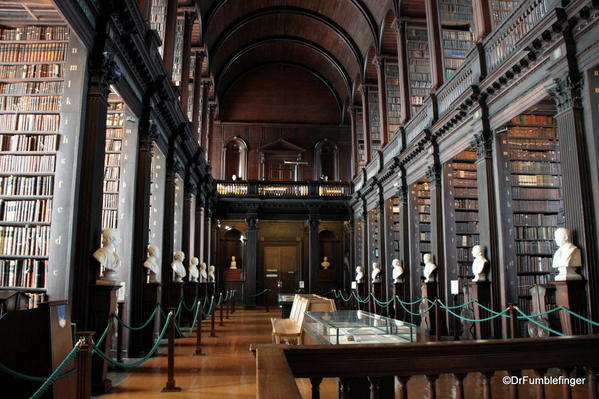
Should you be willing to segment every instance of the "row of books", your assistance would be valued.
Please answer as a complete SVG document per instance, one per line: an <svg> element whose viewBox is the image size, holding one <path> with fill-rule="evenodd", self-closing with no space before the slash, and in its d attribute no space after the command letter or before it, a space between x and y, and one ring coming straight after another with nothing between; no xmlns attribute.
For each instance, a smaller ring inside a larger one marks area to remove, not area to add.
<svg viewBox="0 0 599 399"><path fill-rule="evenodd" d="M0 286L31 288L46 288L46 277L48 265L48 260L23 259L25 260L0 260Z"/></svg>
<svg viewBox="0 0 599 399"><path fill-rule="evenodd" d="M49 43L35 44L5 43L0 45L0 62L54 62L63 60L66 54L67 44L65 43Z"/></svg>
<svg viewBox="0 0 599 399"><path fill-rule="evenodd" d="M528 173L545 174L556 175L561 174L561 167L558 163L554 163L539 161L510 161L510 168L511 172L516 173Z"/></svg>
<svg viewBox="0 0 599 399"><path fill-rule="evenodd" d="M456 248L456 257L458 262L466 262L470 263L473 261L473 257L471 253L471 249L469 248Z"/></svg>
<svg viewBox="0 0 599 399"><path fill-rule="evenodd" d="M43 151L48 152L58 150L58 144L57 135L25 135L19 134L17 135L0 135L0 151Z"/></svg>
<svg viewBox="0 0 599 399"><path fill-rule="evenodd" d="M522 211L545 212L559 212L561 206L560 201L552 201L530 200L514 200L514 211Z"/></svg>
<svg viewBox="0 0 599 399"><path fill-rule="evenodd" d="M50 222L51 218L52 200L48 199L42 200L0 200L0 222Z"/></svg>
<svg viewBox="0 0 599 399"><path fill-rule="evenodd" d="M124 114L122 113L116 113L112 114L108 114L107 117L107 126L115 127L119 127L123 126L124 120Z"/></svg>
<svg viewBox="0 0 599 399"><path fill-rule="evenodd" d="M123 137L123 133L124 133L122 128L107 128L106 131L106 138L109 139L122 139Z"/></svg>
<svg viewBox="0 0 599 399"><path fill-rule="evenodd" d="M118 203L118 194L110 194L107 193L103 194L103 208L117 209L119 204Z"/></svg>
<svg viewBox="0 0 599 399"><path fill-rule="evenodd" d="M534 272L550 272L552 265L553 259L549 256L518 256L517 259L517 272L521 273Z"/></svg>
<svg viewBox="0 0 599 399"><path fill-rule="evenodd" d="M0 79L43 79L62 78L64 75L64 69L63 64L35 64L13 65L3 65L0 69Z"/></svg>
<svg viewBox="0 0 599 399"><path fill-rule="evenodd" d="M472 3L467 0L442 0L438 2L440 17L443 22L450 22L473 23L473 16Z"/></svg>
<svg viewBox="0 0 599 399"><path fill-rule="evenodd" d="M456 237L456 245L461 246L466 246L471 247L475 245L479 245L480 243L480 239L478 234L458 234Z"/></svg>
<svg viewBox="0 0 599 399"><path fill-rule="evenodd" d="M473 42L474 40L474 35L472 32L468 31L457 30L443 29L442 32L442 40L460 41Z"/></svg>
<svg viewBox="0 0 599 399"><path fill-rule="evenodd" d="M530 227L518 226L514 228L516 233L515 238L521 240L553 240L556 227L549 226L535 227Z"/></svg>
<svg viewBox="0 0 599 399"><path fill-rule="evenodd" d="M454 198L454 207L456 208L477 210L478 208L478 200L474 199L460 199L456 198L455 200Z"/></svg>
<svg viewBox="0 0 599 399"><path fill-rule="evenodd" d="M121 160L121 155L120 153L118 154L105 154L105 165L108 166L120 166Z"/></svg>
<svg viewBox="0 0 599 399"><path fill-rule="evenodd" d="M535 151L516 149L512 149L509 153L512 158L521 159L526 159L539 161L558 162L560 161L560 155L559 151Z"/></svg>
<svg viewBox="0 0 599 399"><path fill-rule="evenodd" d="M444 56L444 65L446 69L456 70L463 64L464 58L468 55L469 50L445 49L443 50Z"/></svg>
<svg viewBox="0 0 599 399"><path fill-rule="evenodd" d="M122 145L122 141L120 140L106 140L105 149L105 151L121 151Z"/></svg>
<svg viewBox="0 0 599 399"><path fill-rule="evenodd" d="M558 188L530 188L512 187L512 197L515 199L535 199L558 200L561 198L561 190Z"/></svg>
<svg viewBox="0 0 599 399"><path fill-rule="evenodd" d="M116 210L107 209L103 209L102 214L102 228L105 229L109 228L112 229L116 229L118 226L118 211Z"/></svg>
<svg viewBox="0 0 599 399"><path fill-rule="evenodd" d="M457 162L453 161L450 165L454 170L454 174L458 171L468 171L469 174L468 178L469 177L473 178L477 178L477 177L476 173L472 174L469 171L473 171L476 172L477 168L476 164L473 162L469 163L465 162ZM475 157L472 161L476 161ZM464 177L466 176L462 176L460 177Z"/></svg>
<svg viewBox="0 0 599 399"><path fill-rule="evenodd" d="M456 233L459 234L474 234L478 233L478 221L473 221L475 222L468 221L470 222L464 222L456 223ZM476 215L478 214L476 213L472 213Z"/></svg>
<svg viewBox="0 0 599 399"><path fill-rule="evenodd" d="M118 193L119 189L119 181L117 180L113 181L107 180L105 180L103 184L105 193Z"/></svg>
<svg viewBox="0 0 599 399"><path fill-rule="evenodd" d="M457 210L455 214L455 218L456 222L478 222L478 213L477 209L473 208L471 210L465 211L461 210Z"/></svg>
<svg viewBox="0 0 599 399"><path fill-rule="evenodd" d="M36 131L40 131L55 132L59 130L60 124L60 115L56 114L2 114L0 117L0 130Z"/></svg>
<svg viewBox="0 0 599 399"><path fill-rule="evenodd" d="M516 226L557 226L558 222L558 215L536 214L515 214L513 217L515 227Z"/></svg>
<svg viewBox="0 0 599 399"><path fill-rule="evenodd" d="M458 278L463 279L470 279L474 277L472 272L472 268L471 263L467 263L463 262L461 264L457 264L457 268Z"/></svg>
<svg viewBox="0 0 599 399"><path fill-rule="evenodd" d="M552 241L516 241L516 249L519 253L524 254L536 254L540 253L547 254L552 254L555 248Z"/></svg>
<svg viewBox="0 0 599 399"><path fill-rule="evenodd" d="M5 196L49 196L53 194L53 176L37 176L33 177L19 176L2 176L0 179L0 195Z"/></svg>
<svg viewBox="0 0 599 399"><path fill-rule="evenodd" d="M530 288L535 285L540 284L550 284L550 275L549 274L545 275L521 276L519 276L519 291L518 296L530 296ZM526 313L531 315L532 309Z"/></svg>
<svg viewBox="0 0 599 399"><path fill-rule="evenodd" d="M523 127L512 127L510 137L511 135L514 141L517 138L527 138L536 139L520 144L523 146L528 146L529 143L540 144L537 139L549 138L556 138L556 129L552 127L539 128ZM549 142L550 145L555 146L555 144Z"/></svg>
<svg viewBox="0 0 599 399"><path fill-rule="evenodd" d="M4 97L0 97L0 111L12 111L16 112L21 111L56 111L60 110L61 102L61 97L57 96L30 96L24 97L6 96Z"/></svg>
<svg viewBox="0 0 599 399"><path fill-rule="evenodd" d="M453 170L454 168L453 175L454 177L462 179L469 179L472 181L476 182L477 177L476 164L467 164L461 163L459 164L452 164ZM462 165L468 165L466 169Z"/></svg>
<svg viewBox="0 0 599 399"><path fill-rule="evenodd" d="M477 187L477 181L472 179L472 178L465 179L461 179L453 178L455 179L450 179L450 184L455 187L457 186L462 187ZM462 173L466 174L466 171L462 171ZM476 176L476 174L474 171L474 175Z"/></svg>
<svg viewBox="0 0 599 399"><path fill-rule="evenodd" d="M0 172L11 173L18 173L53 172L55 167L55 156L51 155L38 156L20 155L0 155Z"/></svg>
<svg viewBox="0 0 599 399"><path fill-rule="evenodd" d="M108 111L123 111L124 109L124 103L121 101L111 101L111 99L109 97Z"/></svg>
<svg viewBox="0 0 599 399"><path fill-rule="evenodd" d="M430 205L426 204L422 205L418 205L417 208L419 213L430 213Z"/></svg>
<svg viewBox="0 0 599 399"><path fill-rule="evenodd" d="M553 116L530 114L522 114L512 118L511 123L516 124L528 124L528 125L532 124L536 125L553 126L555 125ZM514 128L518 128L516 125Z"/></svg>
<svg viewBox="0 0 599 399"><path fill-rule="evenodd" d="M471 188L457 187L459 188L454 188L454 195L457 197L477 197L478 195L478 189L476 188Z"/></svg>
<svg viewBox="0 0 599 399"><path fill-rule="evenodd" d="M30 26L13 28L0 28L0 40L5 41L20 41L18 40L29 41L43 40L52 41L52 40L59 41L69 40L69 29L65 26L47 26L34 25Z"/></svg>
<svg viewBox="0 0 599 399"><path fill-rule="evenodd" d="M6 83L0 83L0 94L55 94L62 93L65 84L61 81L42 81L40 82L28 82Z"/></svg>
<svg viewBox="0 0 599 399"><path fill-rule="evenodd" d="M37 225L39 226L27 226L23 227L9 226L0 226L0 252L6 256L40 256L44 257L48 255L48 247L50 236L50 226Z"/></svg>
<svg viewBox="0 0 599 399"><path fill-rule="evenodd" d="M107 179L119 179L120 177L120 167L116 166L105 166L104 171L104 178Z"/></svg>

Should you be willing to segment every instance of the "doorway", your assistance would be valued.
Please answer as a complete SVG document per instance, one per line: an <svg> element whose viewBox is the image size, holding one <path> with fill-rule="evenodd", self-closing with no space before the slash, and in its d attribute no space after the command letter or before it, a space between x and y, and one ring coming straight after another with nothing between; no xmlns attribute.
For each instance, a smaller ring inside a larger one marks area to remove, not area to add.
<svg viewBox="0 0 599 399"><path fill-rule="evenodd" d="M263 264L264 278L263 283L264 288L270 290L268 297L269 305L277 305L277 293L290 293L295 292L296 283L297 261L297 246L283 245L271 246L264 246L263 257Z"/></svg>
<svg viewBox="0 0 599 399"><path fill-rule="evenodd" d="M285 164L285 160L269 160L267 163L267 179L273 181L294 181L294 174L293 165Z"/></svg>

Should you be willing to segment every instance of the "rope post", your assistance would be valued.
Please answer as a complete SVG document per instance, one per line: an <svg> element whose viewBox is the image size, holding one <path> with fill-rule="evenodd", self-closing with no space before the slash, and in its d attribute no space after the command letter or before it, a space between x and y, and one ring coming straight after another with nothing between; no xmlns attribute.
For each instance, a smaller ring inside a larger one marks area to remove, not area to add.
<svg viewBox="0 0 599 399"><path fill-rule="evenodd" d="M265 304L266 312L269 313L269 292L268 288L265 292Z"/></svg>
<svg viewBox="0 0 599 399"><path fill-rule="evenodd" d="M211 328L210 337L216 337L215 331L215 327L214 302L214 296L212 296L212 305L210 311L211 309Z"/></svg>
<svg viewBox="0 0 599 399"><path fill-rule="evenodd" d="M171 316L168 333L167 376L166 386L162 390L162 392L180 392L182 388L175 386L174 371L175 361L174 357L175 353L174 354L175 348L174 349L175 339L175 308L169 308L169 315Z"/></svg>
<svg viewBox="0 0 599 399"><path fill-rule="evenodd" d="M219 326L224 326L223 317L223 304L224 300L221 291L219 302L220 302L219 307Z"/></svg>
<svg viewBox="0 0 599 399"><path fill-rule="evenodd" d="M435 298L434 316L435 320L435 341L438 342L440 341L440 337L441 323L440 325L441 320L439 306L439 299Z"/></svg>
<svg viewBox="0 0 599 399"><path fill-rule="evenodd" d="M513 304L510 303L508 306L509 307L510 323L510 330L511 338L518 338L519 336L518 324L517 313L515 308Z"/></svg>
<svg viewBox="0 0 599 399"><path fill-rule="evenodd" d="M233 294L232 299L232 308L231 312L232 314L235 313L236 309L236 301L235 292L233 289L232 294Z"/></svg>
<svg viewBox="0 0 599 399"><path fill-rule="evenodd" d="M201 298L198 302L198 308L199 308L197 324L196 329L196 344L194 356L202 356L206 355L202 352L201 346L202 334L202 321L203 317L202 306L202 301Z"/></svg>
<svg viewBox="0 0 599 399"><path fill-rule="evenodd" d="M226 303L225 310L226 311L225 315L225 319L227 319L228 321L230 314L230 299L231 299L228 291L226 296L227 298L228 299L224 302Z"/></svg>
<svg viewBox="0 0 599 399"><path fill-rule="evenodd" d="M81 346L76 358L77 379L76 394L76 399L89 399L91 396L91 378L92 356L92 338L95 333L92 331L82 331L77 333L77 337L81 342Z"/></svg>
<svg viewBox="0 0 599 399"><path fill-rule="evenodd" d="M123 323L117 323L117 346L116 357L118 362L123 362L122 350L123 344ZM117 302L117 313L121 320L124 320L124 308L125 302Z"/></svg>

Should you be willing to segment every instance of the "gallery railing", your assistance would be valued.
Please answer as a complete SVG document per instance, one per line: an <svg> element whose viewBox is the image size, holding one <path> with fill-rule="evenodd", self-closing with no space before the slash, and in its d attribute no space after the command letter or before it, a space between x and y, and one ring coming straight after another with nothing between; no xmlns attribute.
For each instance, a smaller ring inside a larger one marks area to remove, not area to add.
<svg viewBox="0 0 599 399"><path fill-rule="evenodd" d="M222 197L244 197L249 196L253 197L276 198L290 198L347 197L351 195L351 184L338 182L284 182L262 181L251 180L247 181L217 181L217 193Z"/></svg>
<svg viewBox="0 0 599 399"><path fill-rule="evenodd" d="M545 398L545 388L551 384L560 384L561 398L571 398L574 385L586 384L584 398L597 399L597 386L596 373L599 366L599 357L589 348L596 348L599 343L599 337L595 336L568 337L535 339L530 338L502 340L414 343L410 344L332 345L299 346L281 345L258 345L252 349L255 353L257 365L257 398L264 399L284 398L293 399L302 397L294 378L309 378L312 384L312 398L319 398L319 387L323 378L339 378L340 398L365 397L352 394L351 384L358 379L363 379L369 386L371 399L383 397L397 397L382 392L381 383L384 377L396 378L399 398L408 398L408 381L415 376L425 376L430 399L445 397L437 393L436 381L441 374L452 374L455 386L455 398L462 399L469 397L464 386L464 378L471 373L480 373L481 386L476 388L483 398L492 398L491 377L497 372L503 373L501 390L505 392L498 397L518 398L518 383L515 379L524 375L527 379L523 383L534 383L531 378L544 378L535 384L536 398ZM585 373L585 380L573 372L576 367ZM559 375L546 373L549 368L559 370ZM550 383L544 382L547 378L552 379ZM494 383L493 392L497 391Z"/></svg>

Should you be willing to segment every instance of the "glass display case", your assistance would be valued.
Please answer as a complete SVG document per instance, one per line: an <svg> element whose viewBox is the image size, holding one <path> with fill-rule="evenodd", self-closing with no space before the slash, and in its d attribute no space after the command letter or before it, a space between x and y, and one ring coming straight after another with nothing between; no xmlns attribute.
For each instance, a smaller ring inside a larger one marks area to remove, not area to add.
<svg viewBox="0 0 599 399"><path fill-rule="evenodd" d="M334 312L306 312L303 328L318 344L361 344L404 343L416 341L416 325L359 310L342 310Z"/></svg>
<svg viewBox="0 0 599 399"><path fill-rule="evenodd" d="M278 296L278 304L279 306L282 310L282 318L289 318L291 310L295 295L294 293L279 293Z"/></svg>

